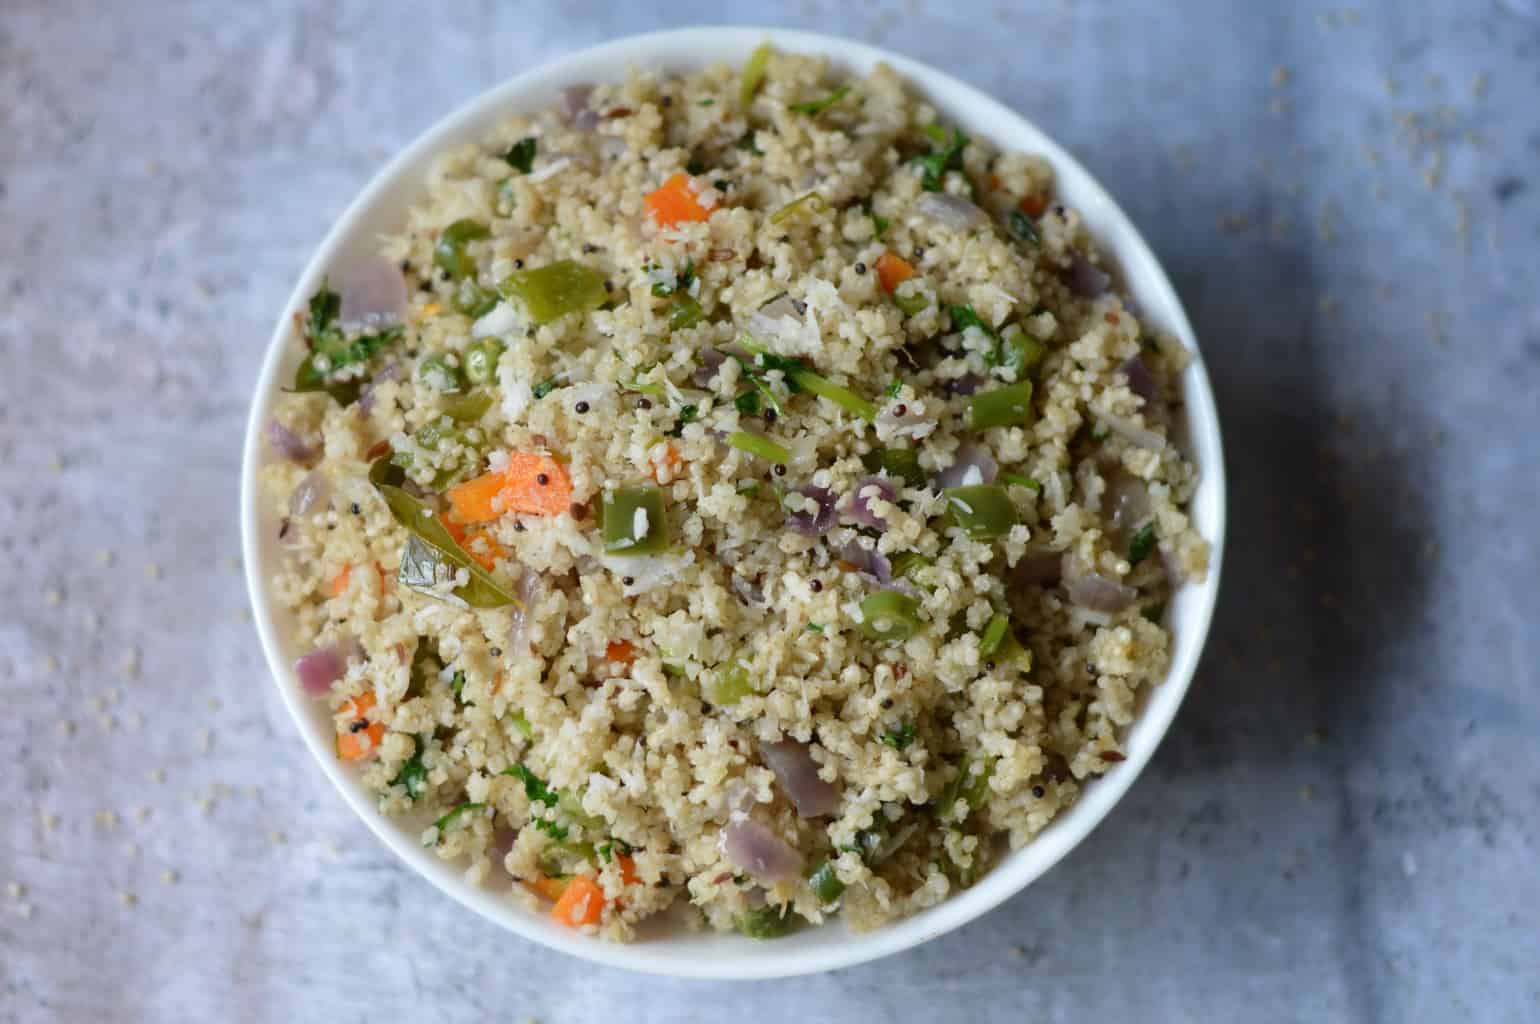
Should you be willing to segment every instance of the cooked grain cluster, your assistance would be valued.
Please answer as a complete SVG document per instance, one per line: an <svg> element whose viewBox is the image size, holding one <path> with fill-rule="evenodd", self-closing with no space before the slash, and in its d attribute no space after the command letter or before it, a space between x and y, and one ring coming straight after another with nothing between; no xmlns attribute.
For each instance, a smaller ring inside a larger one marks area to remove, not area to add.
<svg viewBox="0 0 1540 1024"><path fill-rule="evenodd" d="M1171 587L1204 576L1208 549L1183 512L1198 479L1176 441L1184 349L1139 321L1115 290L1076 212L1056 202L1048 164L958 133L887 67L853 80L821 60L761 51L747 69L717 65L685 78L633 73L621 84L569 89L558 110L511 118L484 141L445 152L378 266L338 267L295 324L306 357L268 430L280 457L263 470L288 560L271 585L307 655L298 668L305 687L336 710L337 755L357 764L384 814L401 817L445 858L572 926L622 940L666 908L713 927L766 937L838 914L861 930L939 902L1031 838L1115 762L1141 693L1167 672L1169 637L1161 618Z"/></svg>

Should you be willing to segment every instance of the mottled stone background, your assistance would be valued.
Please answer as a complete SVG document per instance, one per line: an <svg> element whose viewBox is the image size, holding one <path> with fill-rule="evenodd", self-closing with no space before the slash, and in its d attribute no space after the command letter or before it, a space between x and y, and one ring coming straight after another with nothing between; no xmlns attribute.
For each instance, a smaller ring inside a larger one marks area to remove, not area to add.
<svg viewBox="0 0 1540 1024"><path fill-rule="evenodd" d="M1206 664L1160 755L1120 807L1070 860L985 919L906 955L832 975L756 985L682 983L600 969L531 946L470 915L396 864L323 782L269 687L238 571L237 465L247 401L273 318L326 227L385 158L447 111L514 72L605 38L723 16L705 3L122 3L6 0L0 7L0 555L7 579L0 628L0 776L11 804L0 837L0 1020L478 1020L582 1021L885 1020L1535 1021L1540 1018L1540 640L1540 114L1540 5L1535 0L1276 4L1128 2L738 4L741 17L864 37L948 69L1019 108L1082 156L1145 230L1190 307L1220 396L1233 484L1227 578Z"/></svg>

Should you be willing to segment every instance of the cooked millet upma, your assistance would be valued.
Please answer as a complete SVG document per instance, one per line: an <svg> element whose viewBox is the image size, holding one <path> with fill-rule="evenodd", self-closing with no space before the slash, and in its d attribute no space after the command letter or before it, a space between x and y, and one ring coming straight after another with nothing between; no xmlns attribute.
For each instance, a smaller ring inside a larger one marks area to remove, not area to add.
<svg viewBox="0 0 1540 1024"><path fill-rule="evenodd" d="M863 930L942 901L1038 832L1116 761L1141 689L1159 684L1169 665L1163 608L1174 585L1204 577L1208 550L1184 513L1198 474L1175 440L1184 349L1142 324L1115 290L1076 212L1055 202L1049 164L961 134L884 66L857 80L819 60L761 49L744 69L718 65L684 78L633 72L622 84L568 88L558 110L511 118L482 142L443 153L399 234L382 240L380 260L335 268L294 322L305 356L267 431L276 458L262 472L286 561L271 585L303 650L299 684L335 711L336 756L355 763L384 814L403 817L439 855L575 928L623 941L668 907L697 923L767 938L838 915Z"/></svg>

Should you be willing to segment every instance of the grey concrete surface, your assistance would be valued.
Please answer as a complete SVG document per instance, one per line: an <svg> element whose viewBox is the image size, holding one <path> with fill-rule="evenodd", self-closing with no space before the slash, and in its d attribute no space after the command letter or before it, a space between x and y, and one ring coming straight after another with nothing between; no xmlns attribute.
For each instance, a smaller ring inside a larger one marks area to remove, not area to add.
<svg viewBox="0 0 1540 1024"><path fill-rule="evenodd" d="M0 6L0 566L0 774L8 801L0 845L0 1021L252 1020L825 1021L1540 1021L1540 513L1540 7L1533 0L1359 3L1067 2L736 5L734 17L846 33L942 66L1019 108L1086 159L1146 232L1190 307L1220 396L1233 484L1227 580L1208 655L1186 707L1144 779L1074 857L980 922L900 957L834 974L758 985L683 983L595 968L533 947L473 917L398 866L323 782L270 691L238 574L237 463L246 404L272 320L328 224L387 156L454 106L518 70L607 37L723 18L721 7L692 0L669 3L99 3L10 0Z"/></svg>

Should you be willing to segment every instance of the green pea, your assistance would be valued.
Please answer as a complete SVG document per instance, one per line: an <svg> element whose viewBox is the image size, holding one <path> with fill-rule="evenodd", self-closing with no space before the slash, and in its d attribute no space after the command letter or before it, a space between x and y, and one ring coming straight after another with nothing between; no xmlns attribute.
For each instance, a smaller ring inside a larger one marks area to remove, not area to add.
<svg viewBox="0 0 1540 1024"><path fill-rule="evenodd" d="M417 377L419 383L435 391L442 392L457 392L463 389L463 380L459 370L450 364L443 355L435 354L426 357L418 364Z"/></svg>
<svg viewBox="0 0 1540 1024"><path fill-rule="evenodd" d="M668 530L663 493L657 486L647 484L623 487L605 496L602 505L602 538L606 553L617 555L649 555L661 553L668 546Z"/></svg>
<svg viewBox="0 0 1540 1024"><path fill-rule="evenodd" d="M485 339L469 345L462 358L462 365L465 375L470 382L477 384L488 383L495 378L497 364L503 350L503 345L494 339Z"/></svg>
<svg viewBox="0 0 1540 1024"><path fill-rule="evenodd" d="M475 271L475 261L466 251L467 244L472 241L488 238L490 234L488 227L481 222L469 219L461 219L449 225L441 234L434 251L434 264L456 280L469 276Z"/></svg>
<svg viewBox="0 0 1540 1024"><path fill-rule="evenodd" d="M880 591L869 595L860 602L862 620L857 628L870 639L891 642L903 642L920 629L921 622L917 614L919 603L915 598L893 591Z"/></svg>
<svg viewBox="0 0 1540 1024"><path fill-rule="evenodd" d="M1029 424L1034 414L1031 403L1032 387L1030 380L975 394L970 400L969 407L970 427L977 429Z"/></svg>
<svg viewBox="0 0 1540 1024"><path fill-rule="evenodd" d="M1003 486L986 484L950 488L945 490L952 521L974 539L988 539L1005 535L1018 521L1017 509Z"/></svg>
<svg viewBox="0 0 1540 1024"><path fill-rule="evenodd" d="M450 301L453 308L461 314L474 319L478 319L490 312L497 305L499 298L496 293L483 287L472 277L466 276L456 287L451 295Z"/></svg>

